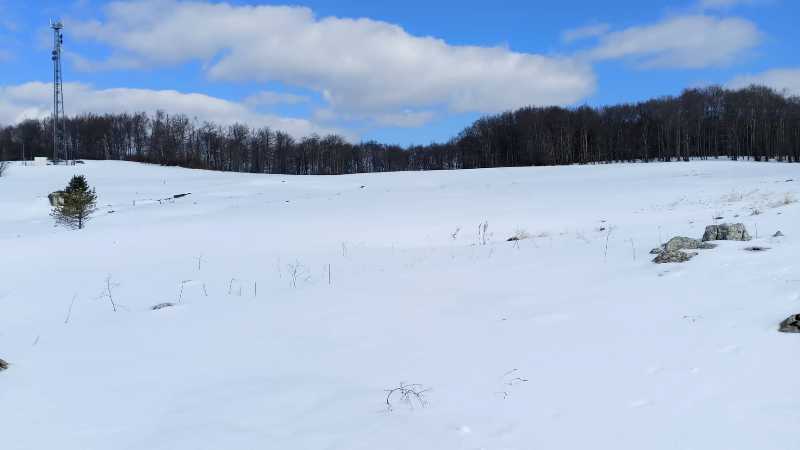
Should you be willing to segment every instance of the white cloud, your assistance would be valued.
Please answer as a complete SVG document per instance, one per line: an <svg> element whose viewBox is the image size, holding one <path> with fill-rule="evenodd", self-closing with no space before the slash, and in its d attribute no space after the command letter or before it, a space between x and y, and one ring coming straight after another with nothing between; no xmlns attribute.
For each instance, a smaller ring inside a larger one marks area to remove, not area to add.
<svg viewBox="0 0 800 450"><path fill-rule="evenodd" d="M352 140L353 136L335 129L323 127L304 119L288 118L259 113L243 104L196 93L183 93L171 90L155 90L124 88L95 89L88 85L79 83L65 83L64 93L68 115L84 113L128 113L144 112L153 113L159 109L171 114L184 114L191 118L196 118L200 121L210 121L223 125L239 122L255 127L268 126L274 129L287 132L296 137L302 137L313 133L324 134L337 132ZM47 117L51 114L52 102L52 83L30 82L18 85L0 86L0 124L13 124L29 118L38 119Z"/></svg>
<svg viewBox="0 0 800 450"><path fill-rule="evenodd" d="M263 105L294 104L305 103L310 101L309 97L295 94L270 91L262 91L245 98L244 103L252 106Z"/></svg>
<svg viewBox="0 0 800 450"><path fill-rule="evenodd" d="M800 68L786 68L782 69L775 69L757 74L739 76L729 82L728 86L732 88L743 88L754 84L766 86L774 89L780 92L785 92L790 95L800 96Z"/></svg>
<svg viewBox="0 0 800 450"><path fill-rule="evenodd" d="M764 0L700 0L698 5L701 9L705 9L709 10L714 9L727 9L735 6L744 5L753 5L761 3L764 3Z"/></svg>
<svg viewBox="0 0 800 450"><path fill-rule="evenodd" d="M435 113L431 111L402 111L404 112L392 113L384 113L376 116L375 120L379 125L411 128L420 126L431 121L435 117Z"/></svg>
<svg viewBox="0 0 800 450"><path fill-rule="evenodd" d="M580 40L602 36L610 30L610 25L605 23L601 23L599 24L594 24L568 30L564 31L561 37L563 42L568 43L572 43Z"/></svg>
<svg viewBox="0 0 800 450"><path fill-rule="evenodd" d="M69 24L75 34L112 46L115 52L115 65L170 65L192 60L203 61L209 77L219 80L277 81L319 92L328 103L327 107L339 113L369 115L401 113L406 110L441 108L452 111L496 112L525 105L565 105L580 101L594 92L595 78L590 65L572 59L513 52L506 48L451 45L440 39L411 35L397 25L368 19L317 18L309 8L288 6L236 6L225 3L183 2L172 0L138 0L107 5L105 20Z"/></svg>
<svg viewBox="0 0 800 450"><path fill-rule="evenodd" d="M652 25L632 27L621 31L610 33L601 38L600 44L586 55L592 60L631 59L641 67L648 68L701 68L727 65L735 61L748 51L761 42L763 36L752 22L738 18L720 18L704 15L694 15L671 18Z"/></svg>

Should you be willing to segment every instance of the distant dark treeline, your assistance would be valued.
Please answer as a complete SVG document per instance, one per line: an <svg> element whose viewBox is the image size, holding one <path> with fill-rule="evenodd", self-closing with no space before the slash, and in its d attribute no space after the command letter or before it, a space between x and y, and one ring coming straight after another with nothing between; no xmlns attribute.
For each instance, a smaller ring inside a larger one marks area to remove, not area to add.
<svg viewBox="0 0 800 450"><path fill-rule="evenodd" d="M240 124L225 126L209 123L199 124L182 115L171 116L160 111L152 117L145 114L81 115L66 121L66 144L81 158L124 160L228 171L293 174L338 174L391 171L459 169L518 166L579 164L642 161L665 161L726 156L757 160L800 161L800 98L784 96L768 88L753 86L739 90L726 90L719 87L685 90L680 97L666 97L639 103L597 108L530 107L480 119L447 143L405 148L373 142L351 144L338 136L312 136L296 140L284 132L264 128L254 129ZM17 125L0 128L0 159L20 159L23 143L28 155L48 156L52 154L50 120L28 120Z"/></svg>

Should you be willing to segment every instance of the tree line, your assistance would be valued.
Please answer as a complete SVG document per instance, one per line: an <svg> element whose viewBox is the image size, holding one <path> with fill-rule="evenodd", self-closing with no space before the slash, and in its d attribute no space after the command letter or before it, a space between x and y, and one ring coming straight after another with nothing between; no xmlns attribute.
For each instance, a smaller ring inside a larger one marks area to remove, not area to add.
<svg viewBox="0 0 800 450"><path fill-rule="evenodd" d="M282 131L237 124L226 126L208 122L200 123L184 115L170 115L160 110L155 114L85 114L66 119L65 140L73 154L82 159L123 160L226 171L312 175L326 175L388 171L433 170L647 161L667 161L722 157L800 162L800 99L758 85L734 91L713 86L686 90L680 95L606 107L528 107L480 119L447 142L405 148L371 141L354 144L337 135L313 136L296 139ZM0 127L0 160L20 159L24 148L26 158L52 155L51 120L25 120L17 125Z"/></svg>

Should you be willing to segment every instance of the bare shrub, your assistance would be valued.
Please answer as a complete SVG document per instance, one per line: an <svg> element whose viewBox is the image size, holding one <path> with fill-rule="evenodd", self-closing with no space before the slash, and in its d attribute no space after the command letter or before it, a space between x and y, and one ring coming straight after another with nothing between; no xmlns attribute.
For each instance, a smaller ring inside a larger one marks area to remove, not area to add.
<svg viewBox="0 0 800 450"><path fill-rule="evenodd" d="M10 163L6 161L0 161L0 177L2 177L5 173L10 165Z"/></svg>
<svg viewBox="0 0 800 450"><path fill-rule="evenodd" d="M287 265L287 270L289 275L291 279L291 284L293 288L297 288L297 281L299 280L306 281L310 280L310 274L307 268L298 261L295 261L295 263Z"/></svg>
<svg viewBox="0 0 800 450"><path fill-rule="evenodd" d="M490 235L488 231L489 226L488 221L486 221L478 225L477 235L478 245L487 245L489 241Z"/></svg>
<svg viewBox="0 0 800 450"><path fill-rule="evenodd" d="M105 285L103 290L98 298L108 300L111 305L114 312L117 312L118 306L113 296L113 290L120 284L112 281L112 276L108 275L105 280Z"/></svg>

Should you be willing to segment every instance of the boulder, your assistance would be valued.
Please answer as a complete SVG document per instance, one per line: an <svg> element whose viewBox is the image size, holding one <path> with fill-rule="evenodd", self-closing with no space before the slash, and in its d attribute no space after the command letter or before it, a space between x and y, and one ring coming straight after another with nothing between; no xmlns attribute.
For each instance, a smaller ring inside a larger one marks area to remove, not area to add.
<svg viewBox="0 0 800 450"><path fill-rule="evenodd" d="M681 263L686 262L690 260L699 254L696 252L686 252L679 250L668 251L664 250L652 261L657 264L674 263Z"/></svg>
<svg viewBox="0 0 800 450"><path fill-rule="evenodd" d="M153 306L152 305L151 310L158 310L167 308L172 307L176 306L175 305L174 303L166 302L165 303L161 303Z"/></svg>
<svg viewBox="0 0 800 450"><path fill-rule="evenodd" d="M781 231L777 231L773 236L774 238L783 237L784 237L784 235Z"/></svg>
<svg viewBox="0 0 800 450"><path fill-rule="evenodd" d="M672 252L680 250L711 249L716 248L715 244L704 242L700 240L681 236L678 236L671 239L665 244L658 248L653 249L650 253L656 255L665 252Z"/></svg>
<svg viewBox="0 0 800 450"><path fill-rule="evenodd" d="M751 237L747 231L745 225L741 223L729 224L713 225L706 227L706 229L702 239L702 242L727 240L732 241L747 241L751 240Z"/></svg>
<svg viewBox="0 0 800 450"><path fill-rule="evenodd" d="M800 333L800 313L795 315L791 316L782 322L781 322L779 330L780 332L789 333Z"/></svg>
<svg viewBox="0 0 800 450"><path fill-rule="evenodd" d="M64 200L65 192L63 191L56 191L49 194L48 197L49 202L52 207L61 206L64 204Z"/></svg>
<svg viewBox="0 0 800 450"><path fill-rule="evenodd" d="M8 369L8 363L2 359L0 359L0 371L4 371L4 370Z"/></svg>

